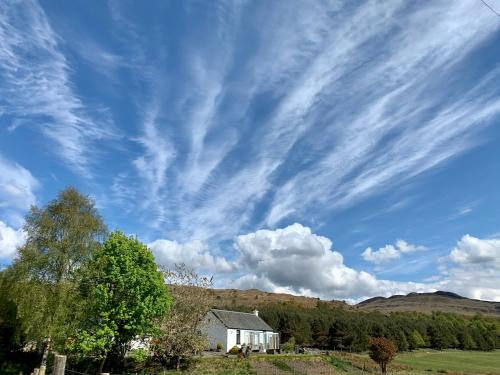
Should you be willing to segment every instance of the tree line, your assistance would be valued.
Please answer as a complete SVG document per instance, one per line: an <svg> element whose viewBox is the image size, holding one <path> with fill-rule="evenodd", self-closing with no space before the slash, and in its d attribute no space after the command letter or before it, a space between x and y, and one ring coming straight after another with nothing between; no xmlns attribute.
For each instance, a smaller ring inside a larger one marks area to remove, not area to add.
<svg viewBox="0 0 500 375"><path fill-rule="evenodd" d="M500 319L478 315L468 318L457 314L436 312L429 314L402 312L387 314L383 314L379 312L365 312L334 307L330 306L326 303L318 301L316 308L306 308L289 303L275 304L260 306L259 315L281 335L281 342L285 343L292 338L297 344L325 349L346 350L360 352L368 350L370 338L375 337L386 337L395 343L399 351L413 350L418 348L475 350L488 351L500 348ZM241 307L236 309L248 312L248 308Z"/></svg>
<svg viewBox="0 0 500 375"><path fill-rule="evenodd" d="M118 230L109 232L92 199L71 187L59 193L58 197L43 207L32 207L25 219L24 231L27 241L17 249L16 256L11 265L0 271L0 367L3 373L31 372L34 367L46 368L52 352L68 354L71 364L87 371L101 372L105 369L119 371L124 370L126 354L131 352L132 344L144 340L150 345L148 351L137 349L137 360L146 361L150 358L149 351L162 364L174 363L179 367L181 362L203 349L205 340L198 332L196 325L211 307L210 292L211 280L200 276L182 264L171 270L161 269L156 263L150 250L134 236L128 236Z"/></svg>

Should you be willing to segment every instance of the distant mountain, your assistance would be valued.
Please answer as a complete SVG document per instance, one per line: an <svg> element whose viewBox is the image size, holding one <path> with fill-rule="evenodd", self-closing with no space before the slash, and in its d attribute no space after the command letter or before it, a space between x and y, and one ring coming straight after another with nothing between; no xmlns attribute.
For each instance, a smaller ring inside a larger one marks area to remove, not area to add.
<svg viewBox="0 0 500 375"><path fill-rule="evenodd" d="M298 306L304 308L315 308L319 302L335 307L353 311L379 311L384 313L395 312L416 312L429 313L436 311L455 313L465 315L471 315L480 314L500 317L500 302L492 302L465 298L455 293L440 291L433 293L411 293L407 295L396 295L389 297L377 297L371 298L352 306L342 301L326 301L315 298L279 293L271 293L253 289L246 290L232 289L214 289L215 297L215 307L222 308L245 308L249 310L272 304L285 304Z"/></svg>
<svg viewBox="0 0 500 375"><path fill-rule="evenodd" d="M354 306L357 310L389 312L395 312L410 311L426 313L430 313L434 311L448 312L466 315L472 315L479 314L496 316L500 317L500 302L493 302L466 298L454 293L442 291L438 291L434 293L411 293L407 295L395 295L387 298L383 297L376 297L368 299Z"/></svg>

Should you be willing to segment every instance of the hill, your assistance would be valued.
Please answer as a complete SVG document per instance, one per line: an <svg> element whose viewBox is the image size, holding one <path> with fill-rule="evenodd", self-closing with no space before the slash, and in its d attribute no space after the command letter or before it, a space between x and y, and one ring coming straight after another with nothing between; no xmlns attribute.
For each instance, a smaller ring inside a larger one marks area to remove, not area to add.
<svg viewBox="0 0 500 375"><path fill-rule="evenodd" d="M337 307L346 309L350 309L353 307L342 301L324 301L316 298L280 293L274 293L266 292L255 289L242 290L234 289L214 289L216 304L216 308L244 307L250 309L258 308L262 306L274 304L282 304L293 305L305 308L315 308L319 302L325 303L332 307Z"/></svg>
<svg viewBox="0 0 500 375"><path fill-rule="evenodd" d="M434 293L411 293L407 295L395 295L387 298L383 297L377 297L366 300L354 306L357 310L388 312L403 312L410 311L415 312L430 313L433 311L437 311L467 315L473 315L480 314L500 317L500 302L493 302L466 298L450 292L438 291Z"/></svg>
<svg viewBox="0 0 500 375"><path fill-rule="evenodd" d="M214 289L216 308L245 308L249 310L267 305L278 304L292 305L308 309L313 309L321 302L333 307L349 310L372 311L379 311L384 313L395 312L413 312L430 313L437 311L467 315L473 315L480 314L500 317L500 302L493 302L466 298L450 292L439 291L434 293L411 293L407 295L396 295L389 297L375 297L364 301L352 306L342 301L326 301L316 298L279 293L266 292L255 289L244 290L232 289Z"/></svg>

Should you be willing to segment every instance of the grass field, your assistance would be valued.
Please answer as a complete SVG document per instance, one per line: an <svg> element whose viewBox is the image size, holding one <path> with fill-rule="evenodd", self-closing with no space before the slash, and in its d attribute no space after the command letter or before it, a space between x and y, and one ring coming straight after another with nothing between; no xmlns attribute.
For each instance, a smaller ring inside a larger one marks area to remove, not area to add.
<svg viewBox="0 0 500 375"><path fill-rule="evenodd" d="M183 372L184 374L199 375L358 375L379 374L378 367L369 359L367 354L356 354L335 352L330 356L308 355L254 355L248 360L234 358L214 357L204 357L194 362L191 367ZM447 351L439 351L423 350L417 352L398 354L394 363L389 366L389 375L409 375L472 374L500 374L500 350L493 352ZM158 373L168 375L176 373L172 371L159 371Z"/></svg>
<svg viewBox="0 0 500 375"><path fill-rule="evenodd" d="M431 350L400 354L397 356L396 363L407 365L418 370L425 370L471 373L491 373L500 374L500 350L492 352L461 351L457 350L441 351L432 351Z"/></svg>

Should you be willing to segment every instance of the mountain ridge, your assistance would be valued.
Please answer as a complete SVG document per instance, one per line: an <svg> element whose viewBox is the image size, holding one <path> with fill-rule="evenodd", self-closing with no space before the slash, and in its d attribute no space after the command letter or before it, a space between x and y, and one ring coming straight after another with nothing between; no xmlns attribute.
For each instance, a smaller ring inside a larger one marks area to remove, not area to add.
<svg viewBox="0 0 500 375"><path fill-rule="evenodd" d="M452 292L444 291L438 291L430 293L410 293L406 295L395 295L388 297L376 296L360 302L354 305L349 305L345 301L333 300L323 300L313 297L299 296L283 293L274 293L253 289L242 290L238 289L214 289L216 307L256 309L262 306L273 304L290 304L305 308L316 308L320 302L332 307L353 311L378 311L383 313L400 312L417 312L429 314L436 311L472 316L478 314L500 317L500 302L489 301L467 298Z"/></svg>
<svg viewBox="0 0 500 375"><path fill-rule="evenodd" d="M467 298L452 292L442 291L437 291L430 293L410 293L406 295L396 295L389 297L374 297L358 303L355 307L359 310L364 311L397 312L418 312L429 313L436 311L455 313L465 315L474 315L478 314L489 315L500 317L500 302L482 300Z"/></svg>

